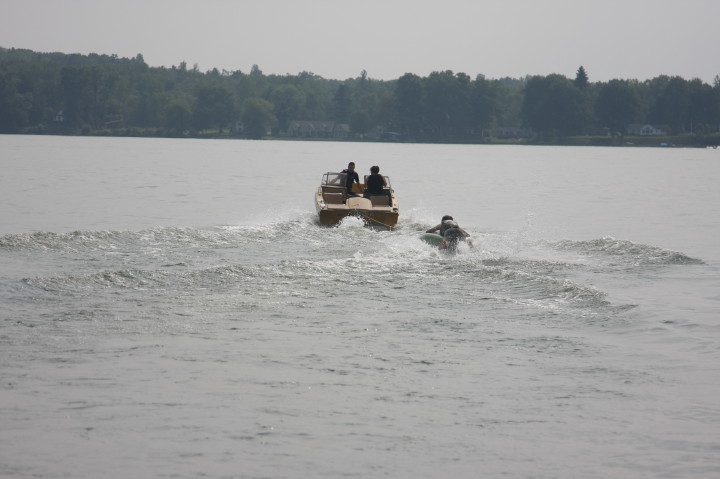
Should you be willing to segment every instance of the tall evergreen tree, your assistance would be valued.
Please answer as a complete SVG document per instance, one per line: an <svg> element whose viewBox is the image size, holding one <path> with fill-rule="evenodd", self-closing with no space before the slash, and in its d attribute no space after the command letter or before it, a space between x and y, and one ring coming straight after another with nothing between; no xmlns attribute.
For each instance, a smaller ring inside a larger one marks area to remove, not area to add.
<svg viewBox="0 0 720 479"><path fill-rule="evenodd" d="M589 79L587 74L583 66L580 66L577 71L576 76L574 82L574 86L582 90L589 86Z"/></svg>

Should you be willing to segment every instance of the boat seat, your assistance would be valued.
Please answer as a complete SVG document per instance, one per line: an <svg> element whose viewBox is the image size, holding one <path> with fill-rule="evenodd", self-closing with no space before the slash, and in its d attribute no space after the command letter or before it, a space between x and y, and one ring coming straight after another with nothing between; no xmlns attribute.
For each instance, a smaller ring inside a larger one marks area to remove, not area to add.
<svg viewBox="0 0 720 479"><path fill-rule="evenodd" d="M344 193L348 190L344 187L338 186L323 186L322 188L322 192L325 193Z"/></svg>
<svg viewBox="0 0 720 479"><path fill-rule="evenodd" d="M326 204L345 204L345 197L344 193L340 192L322 192L322 198Z"/></svg>
<svg viewBox="0 0 720 479"><path fill-rule="evenodd" d="M370 196L369 199L370 199L373 206L391 206L390 200L391 200L389 196L387 195L379 195L375 196Z"/></svg>

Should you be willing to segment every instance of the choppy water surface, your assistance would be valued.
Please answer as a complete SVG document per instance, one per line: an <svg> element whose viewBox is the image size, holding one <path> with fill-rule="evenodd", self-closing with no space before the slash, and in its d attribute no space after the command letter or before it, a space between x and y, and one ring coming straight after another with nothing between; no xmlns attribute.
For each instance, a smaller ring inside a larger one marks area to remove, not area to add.
<svg viewBox="0 0 720 479"><path fill-rule="evenodd" d="M289 478L312 477L525 477L530 478L711 477L720 471L720 329L718 321L720 255L715 244L720 230L720 154L714 151L585 149L13 137L1 137L0 314L0 475L10 477L194 477ZM376 162L391 177L401 200L401 221L396 231L373 231L352 217L336 228L319 228L310 199L321 174L353 159L363 171ZM419 235L449 211L472 233L476 246L447 257L419 240Z"/></svg>

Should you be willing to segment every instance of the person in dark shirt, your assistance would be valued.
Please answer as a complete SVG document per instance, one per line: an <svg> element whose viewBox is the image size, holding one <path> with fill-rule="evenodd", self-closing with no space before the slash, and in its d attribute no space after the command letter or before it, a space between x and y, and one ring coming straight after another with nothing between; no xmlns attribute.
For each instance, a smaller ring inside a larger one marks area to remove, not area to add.
<svg viewBox="0 0 720 479"><path fill-rule="evenodd" d="M449 228L450 222L455 221L453 217L449 215L444 215L441 220L441 223L427 230L426 233L436 233L443 236L445 230Z"/></svg>
<svg viewBox="0 0 720 479"><path fill-rule="evenodd" d="M466 243L470 248L475 247L469 237L470 235L453 220L447 220L442 224L448 228L442 233L443 239L437 247L441 250L446 250L450 252L457 252L458 244L462 241Z"/></svg>
<svg viewBox="0 0 720 479"><path fill-rule="evenodd" d="M387 185L385 178L379 174L379 166L372 166L370 169L371 173L366 180L364 196L366 198L373 196L388 195L388 192L384 189Z"/></svg>
<svg viewBox="0 0 720 479"><path fill-rule="evenodd" d="M349 162L348 167L340 172L347 175L346 186L348 195L355 196L355 194L352 189L353 182L360 184L359 177L358 173L355 170L355 162Z"/></svg>
<svg viewBox="0 0 720 479"><path fill-rule="evenodd" d="M468 232L458 226L453 217L449 215L444 215L441 220L441 223L432 228L428 229L425 233L436 233L443 237L447 229L454 228L458 228L466 237L470 236Z"/></svg>

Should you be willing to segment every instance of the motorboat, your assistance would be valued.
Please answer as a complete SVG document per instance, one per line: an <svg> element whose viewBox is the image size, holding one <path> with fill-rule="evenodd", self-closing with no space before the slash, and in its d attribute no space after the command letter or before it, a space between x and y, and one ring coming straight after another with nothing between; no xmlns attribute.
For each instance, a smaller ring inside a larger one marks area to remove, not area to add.
<svg viewBox="0 0 720 479"><path fill-rule="evenodd" d="M321 184L317 189L315 195L315 202L320 224L327 226L337 225L344 217L353 216L358 217L364 220L367 226L391 229L397 225L399 214L399 207L396 195L392 187L388 176L384 176L386 183L383 195L374 195L367 198L362 196L366 184L353 183L352 195L348 193L346 185L348 174L328 172L323 175Z"/></svg>

